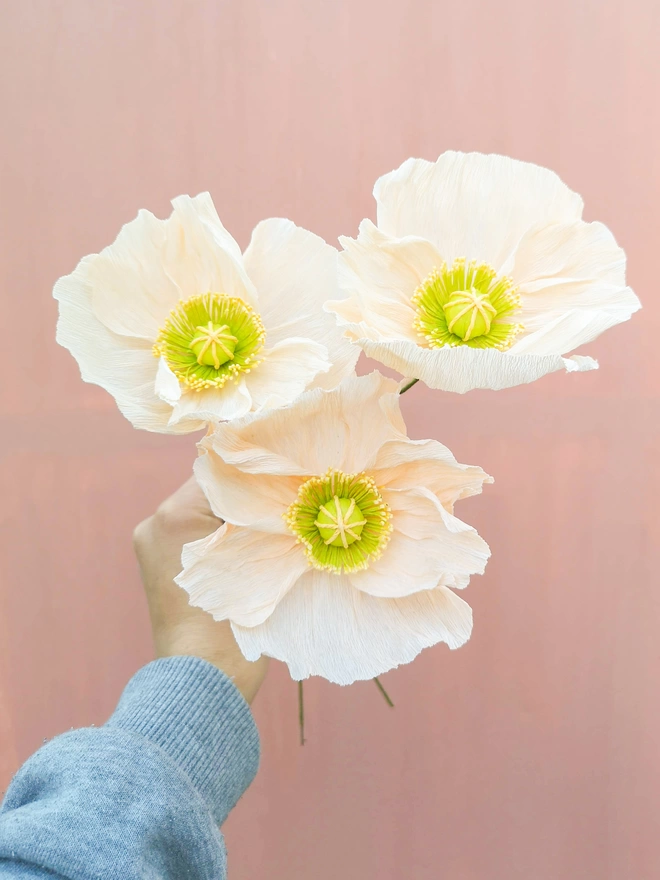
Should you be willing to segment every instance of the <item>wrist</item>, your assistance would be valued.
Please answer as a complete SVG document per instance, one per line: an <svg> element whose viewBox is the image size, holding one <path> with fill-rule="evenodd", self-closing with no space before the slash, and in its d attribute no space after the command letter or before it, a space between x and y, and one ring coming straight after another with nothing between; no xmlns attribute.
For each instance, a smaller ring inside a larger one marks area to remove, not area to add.
<svg viewBox="0 0 660 880"><path fill-rule="evenodd" d="M157 660L138 671L125 688L118 705L106 726L141 736L165 752L186 776L208 804L219 825L253 779L258 766L259 744L257 729L246 701L226 675L206 661L194 656L177 656Z"/></svg>

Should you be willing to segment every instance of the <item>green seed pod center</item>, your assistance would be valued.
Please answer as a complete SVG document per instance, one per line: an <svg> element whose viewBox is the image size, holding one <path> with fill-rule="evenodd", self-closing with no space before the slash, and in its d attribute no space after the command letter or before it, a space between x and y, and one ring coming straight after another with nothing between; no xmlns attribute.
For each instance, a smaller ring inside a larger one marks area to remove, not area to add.
<svg viewBox="0 0 660 880"><path fill-rule="evenodd" d="M416 311L413 327L424 340L423 345L432 348L463 345L475 348L494 348L503 352L512 346L517 336L525 328L514 320L515 313L520 310L521 301L511 278L500 275L488 264L457 258L450 267L443 263L439 269L434 269L417 288L412 298L412 304Z"/></svg>
<svg viewBox="0 0 660 880"><path fill-rule="evenodd" d="M450 332L459 337L464 341L481 336L486 335L490 332L492 320L497 311L490 301L488 294L482 294L473 288L468 291L455 291L442 307L447 321L447 327Z"/></svg>
<svg viewBox="0 0 660 880"><path fill-rule="evenodd" d="M322 476L311 477L300 485L296 499L286 510L283 517L289 528L303 546L311 567L339 575L367 569L372 561L379 558L387 546L392 530L392 514L372 477L364 473L348 474L331 468Z"/></svg>
<svg viewBox="0 0 660 880"><path fill-rule="evenodd" d="M228 325L219 325L209 320L206 326L201 325L196 327L197 335L190 341L190 347L197 360L198 364L212 366L217 370L224 364L233 359L235 350L239 339L232 334Z"/></svg>
<svg viewBox="0 0 660 880"><path fill-rule="evenodd" d="M367 524L360 509L352 498L339 497L335 495L331 500L321 506L315 523L326 545L346 548L360 539L363 528Z"/></svg>
<svg viewBox="0 0 660 880"><path fill-rule="evenodd" d="M180 383L189 391L200 391L213 388L220 389L229 381L236 381L242 374L250 372L261 360L260 353L264 345L266 333L259 315L244 300L221 293L209 292L180 301L167 318L157 337L152 350L156 357L163 358Z"/></svg>

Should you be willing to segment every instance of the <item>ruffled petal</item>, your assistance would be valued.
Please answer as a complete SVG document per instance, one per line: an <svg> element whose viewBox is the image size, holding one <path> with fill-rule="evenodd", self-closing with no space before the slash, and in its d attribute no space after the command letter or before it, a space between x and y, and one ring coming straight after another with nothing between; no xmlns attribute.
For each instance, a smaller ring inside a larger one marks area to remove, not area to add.
<svg viewBox="0 0 660 880"><path fill-rule="evenodd" d="M536 329L550 316L574 310L606 312L621 321L627 320L641 305L635 294L626 285L625 273L626 263L625 253L617 244L610 230L601 223L578 222L555 224L530 230L521 240L508 269L520 290L522 301L520 320L527 328Z"/></svg>
<svg viewBox="0 0 660 880"><path fill-rule="evenodd" d="M399 408L398 384L374 371L368 376L347 378L336 390L329 392L316 390L305 393L285 410L276 410L253 416L235 423L217 426L212 437L213 449L228 463L248 473L293 474L308 475L325 473L329 468L337 468L349 473L361 472L373 457L374 450L387 441L405 435L405 426Z"/></svg>
<svg viewBox="0 0 660 880"><path fill-rule="evenodd" d="M91 296L91 303L96 317L107 327L115 333L153 341L165 318L176 305L181 293L167 273L163 260L168 232L168 221L160 220L148 211L140 210L135 220L124 225L114 242L91 259L87 279Z"/></svg>
<svg viewBox="0 0 660 880"><path fill-rule="evenodd" d="M169 224L165 255L167 272L176 284L183 298L209 292L222 293L243 299L258 310L258 297L254 286L245 269L238 245L220 223L208 193L195 197L181 196L172 201L173 211Z"/></svg>
<svg viewBox="0 0 660 880"><path fill-rule="evenodd" d="M290 404L310 386L318 375L329 370L331 366L325 346L310 339L300 338L289 338L262 352L263 361L246 374L245 381L253 403L253 410L272 409Z"/></svg>
<svg viewBox="0 0 660 880"><path fill-rule="evenodd" d="M165 359L162 357L159 359L155 385L155 392L158 397L173 407L180 399L182 394L180 385L177 378L169 367Z"/></svg>
<svg viewBox="0 0 660 880"><path fill-rule="evenodd" d="M229 620L244 626L254 626L264 622L307 568L307 564L301 548L291 536L262 533L225 524L211 535L183 546L182 557L183 570L174 580L189 593L191 604L211 614L215 620Z"/></svg>
<svg viewBox="0 0 660 880"><path fill-rule="evenodd" d="M497 390L531 382L549 373L564 369L570 372L596 369L599 365L592 358L577 356L566 358L559 355L516 354L489 349L475 349L465 346L425 349L405 340L383 341L357 337L356 341L368 356L406 376L418 378L431 388L461 393L479 388Z"/></svg>
<svg viewBox="0 0 660 880"><path fill-rule="evenodd" d="M291 503L295 501L300 483L300 477L249 474L227 464L214 452L211 436L207 436L197 445L201 453L194 466L195 475L209 502L214 514L224 520L238 526L248 526L255 530L291 535L283 519L283 514Z"/></svg>
<svg viewBox="0 0 660 880"><path fill-rule="evenodd" d="M256 293L242 265L240 250L221 224L212 220L211 215L215 210L207 193L195 198L181 196L173 201L174 211L168 220L160 220L148 211L140 211L136 219L123 227L114 243L103 250L91 263L88 275L94 313L103 324L117 334L132 336L153 341L171 311L181 299L208 292L224 293L241 298L256 306Z"/></svg>
<svg viewBox="0 0 660 880"><path fill-rule="evenodd" d="M285 219L273 218L260 222L254 229L250 243L244 254L245 266L258 291L261 317L267 330L269 345L276 345L293 337L310 338L326 347L331 365L329 371L318 373L311 386L330 390L353 371L360 351L346 339L334 320L321 309L325 300L341 297L337 284L337 251L321 238Z"/></svg>
<svg viewBox="0 0 660 880"><path fill-rule="evenodd" d="M214 239L220 247L229 252L239 264L242 263L242 253L238 244L221 222L211 196L209 192L202 192L195 197L183 196L175 199L177 209L183 217L190 209L202 221L210 227Z"/></svg>
<svg viewBox="0 0 660 880"><path fill-rule="evenodd" d="M347 685L357 680L370 679L388 670L412 661L422 649L443 641L451 648L458 648L469 639L472 627L472 613L470 607L450 590L442 587L397 599L376 598L354 588L347 578L315 571L302 576L263 624L249 628L233 623L232 628L240 648L247 660L257 660L263 653L287 663L293 679L300 680L313 675L320 675L337 684Z"/></svg>
<svg viewBox="0 0 660 880"><path fill-rule="evenodd" d="M499 272L525 233L538 224L579 220L582 212L582 200L550 170L503 156L472 153L445 152L435 163L417 159L408 159L396 170L379 178L374 187L374 195L377 200L379 229L395 237L416 236L430 240L448 263L460 257L489 263Z"/></svg>
<svg viewBox="0 0 660 880"><path fill-rule="evenodd" d="M591 310L575 310L549 318L536 331L521 336L508 351L509 356L553 356L565 354L597 338L600 334L621 322L620 318L608 312Z"/></svg>
<svg viewBox="0 0 660 880"><path fill-rule="evenodd" d="M486 543L475 530L447 512L436 497L425 488L410 490L385 490L381 493L393 512L394 533L381 558L372 562L366 570L347 575L354 587L375 596L386 597L399 597L453 583L454 579L483 573L490 551Z"/></svg>
<svg viewBox="0 0 660 880"><path fill-rule="evenodd" d="M394 239L381 233L370 221L366 220L361 223L358 239L340 238L344 250L339 256L339 280L341 288L350 293L350 298L326 303L325 309L340 317L340 324L365 322L373 330L374 334L384 338L400 338L418 342L420 337L413 327L416 312L411 302L416 289L433 270L442 264L442 258L428 241L414 238Z"/></svg>
<svg viewBox="0 0 660 880"><path fill-rule="evenodd" d="M381 489L413 489L424 487L432 492L450 513L456 501L482 492L483 484L494 482L480 467L459 464L449 449L433 439L415 441L407 439L389 441L380 448L369 469Z"/></svg>
<svg viewBox="0 0 660 880"><path fill-rule="evenodd" d="M563 357L628 317L641 306L638 299L625 284L625 256L605 225L580 221L582 201L549 170L493 155L446 153L435 163L412 159L378 181L374 190L379 206L379 228L365 220L357 240L343 239L344 253L340 255L340 285L351 294L347 300L326 303L347 336L369 356L407 376L421 379L430 387L463 393L474 388L500 389L533 381L560 368L572 372L598 368L595 360L581 356ZM410 303L416 287L442 259L450 264L457 256L491 264L500 274L512 274L523 303L515 317L525 328L506 352L462 346L431 349L421 344L414 327L415 311Z"/></svg>
<svg viewBox="0 0 660 880"><path fill-rule="evenodd" d="M185 433L192 429L188 426L168 426L172 407L156 395L155 388L158 360L153 356L150 344L139 339L114 334L95 317L92 309L88 273L95 256L83 259L72 274L59 279L54 288L54 296L59 302L59 316L57 328L57 342L69 350L78 363L83 380L99 385L114 397L121 412L137 428L164 433Z"/></svg>
<svg viewBox="0 0 660 880"><path fill-rule="evenodd" d="M185 391L178 402L174 406L170 420L171 426L184 423L189 425L188 430L196 430L203 427L208 422L228 421L242 418L248 414L252 407L252 400L244 379L233 382L228 382L221 388L217 389L213 388L199 391Z"/></svg>

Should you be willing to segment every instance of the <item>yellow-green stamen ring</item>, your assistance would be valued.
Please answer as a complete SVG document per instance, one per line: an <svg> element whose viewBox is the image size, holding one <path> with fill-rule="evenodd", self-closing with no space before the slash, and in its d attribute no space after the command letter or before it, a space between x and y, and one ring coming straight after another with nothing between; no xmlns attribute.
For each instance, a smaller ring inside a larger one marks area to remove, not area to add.
<svg viewBox="0 0 660 880"><path fill-rule="evenodd" d="M181 301L166 319L153 347L155 357L163 357L174 374L190 390L201 390L209 388L221 388L226 382L237 379L241 374L249 372L260 360L258 356L265 342L265 329L259 316L251 306L239 298L219 293L206 293Z"/></svg>
<svg viewBox="0 0 660 880"><path fill-rule="evenodd" d="M524 329L522 324L509 320L520 306L520 298L511 278L497 275L496 271L486 263L468 262L463 258L458 258L449 269L444 262L439 270L435 268L415 291L411 301L417 312L412 326L431 348L465 345L476 348L494 348L502 351L510 348L518 334Z"/></svg>
<svg viewBox="0 0 660 880"><path fill-rule="evenodd" d="M290 505L284 515L285 522L303 546L310 565L317 569L339 574L366 569L373 560L379 558L389 541L392 530L392 515L389 507L383 500L373 479L365 474L346 474L341 471L331 469L323 477L311 477L300 486L296 501Z"/></svg>

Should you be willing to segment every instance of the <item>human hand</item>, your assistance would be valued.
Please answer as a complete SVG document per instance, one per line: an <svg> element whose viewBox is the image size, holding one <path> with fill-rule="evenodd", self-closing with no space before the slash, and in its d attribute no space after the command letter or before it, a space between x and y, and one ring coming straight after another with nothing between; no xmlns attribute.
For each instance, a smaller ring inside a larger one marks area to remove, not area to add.
<svg viewBox="0 0 660 880"><path fill-rule="evenodd" d="M269 661L264 656L255 662L247 661L240 652L228 621L217 622L206 611L189 605L187 593L172 580L181 572L181 554L183 545L207 536L223 523L212 514L204 493L192 477L160 505L155 513L136 527L133 540L148 603L156 657L187 655L197 656L211 663L232 679L248 703L252 702L266 674Z"/></svg>

